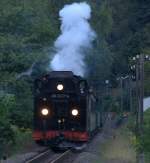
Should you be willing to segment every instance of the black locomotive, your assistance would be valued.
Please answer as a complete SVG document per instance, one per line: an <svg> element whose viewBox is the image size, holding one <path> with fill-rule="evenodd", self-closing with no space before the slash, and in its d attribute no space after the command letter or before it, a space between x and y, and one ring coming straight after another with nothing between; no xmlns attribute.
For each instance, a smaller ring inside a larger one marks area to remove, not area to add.
<svg viewBox="0 0 150 163"><path fill-rule="evenodd" d="M71 71L53 71L35 80L34 87L35 92L34 99L34 123L33 138L36 142L41 144L45 142L50 144L56 142L60 137L67 141L80 142L86 142L90 139L93 134L100 126L100 113L96 107L96 97L85 79L79 76L74 75Z"/></svg>

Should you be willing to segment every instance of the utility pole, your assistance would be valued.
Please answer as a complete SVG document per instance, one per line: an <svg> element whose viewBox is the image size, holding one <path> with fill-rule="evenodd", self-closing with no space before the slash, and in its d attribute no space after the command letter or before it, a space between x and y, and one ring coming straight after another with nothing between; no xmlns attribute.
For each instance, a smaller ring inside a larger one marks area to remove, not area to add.
<svg viewBox="0 0 150 163"><path fill-rule="evenodd" d="M135 60L136 76L136 97L137 101L136 112L136 124L137 132L138 136L140 133L140 135L142 134L143 118L143 100L144 92L143 94L144 90L143 85L144 80L143 82L144 78L144 57L141 53L141 55L136 55L136 57L133 57L134 62Z"/></svg>
<svg viewBox="0 0 150 163"><path fill-rule="evenodd" d="M123 115L123 78L121 76L120 81L121 96L121 115Z"/></svg>
<svg viewBox="0 0 150 163"><path fill-rule="evenodd" d="M139 103L140 101L139 110L139 130L140 134L142 134L143 128L143 105L144 91L144 56L145 55L141 54L139 60L139 64L140 78L140 82L139 87L140 85L139 90Z"/></svg>
<svg viewBox="0 0 150 163"><path fill-rule="evenodd" d="M137 57L133 57L134 62L135 60L135 64L134 66L136 69L136 94L137 104L136 117L136 121L137 131L140 136L143 132L143 107L144 91L144 64L146 60L150 61L150 56L142 54L138 55L135 56ZM132 67L133 69L133 66Z"/></svg>
<svg viewBox="0 0 150 163"><path fill-rule="evenodd" d="M129 97L130 101L129 99L130 103L130 111L133 115L133 110L132 97L132 87L131 76L129 76Z"/></svg>
<svg viewBox="0 0 150 163"><path fill-rule="evenodd" d="M137 133L139 133L139 105L140 107L139 98L139 66L137 62L136 64L136 94L137 104L136 108L137 106L136 111L136 125Z"/></svg>
<svg viewBox="0 0 150 163"><path fill-rule="evenodd" d="M136 66L134 64L134 68L135 66L136 68L136 94L137 102L136 119L137 135L135 136L142 136L143 134L143 107L144 91L144 65L145 61L150 61L150 57L149 55L139 54L141 55L136 55L136 57L133 57L133 59L135 62ZM144 155L143 151L140 151L142 152L137 155L137 159L138 163L144 163ZM132 65L131 67L133 68L133 67Z"/></svg>

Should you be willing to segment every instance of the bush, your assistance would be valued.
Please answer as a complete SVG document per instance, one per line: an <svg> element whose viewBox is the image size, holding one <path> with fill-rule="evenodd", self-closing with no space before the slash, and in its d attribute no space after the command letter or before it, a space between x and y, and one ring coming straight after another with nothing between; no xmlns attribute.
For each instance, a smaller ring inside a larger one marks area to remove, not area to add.
<svg viewBox="0 0 150 163"><path fill-rule="evenodd" d="M142 135L137 137L136 142L136 148L139 153L144 152L145 157L145 161L146 163L150 162L150 109L148 109L148 110L144 112L144 120L143 129L143 133Z"/></svg>
<svg viewBox="0 0 150 163"><path fill-rule="evenodd" d="M3 121L0 120L0 159L5 153L5 151L6 153L10 145L11 146L13 143L14 145L15 138L14 133L11 127L9 122Z"/></svg>
<svg viewBox="0 0 150 163"><path fill-rule="evenodd" d="M1 158L3 154L7 151L7 147L8 149L10 145L14 143L14 133L11 127L11 124L9 118L11 111L12 107L14 106L15 100L13 95L9 94L1 94L0 99L0 158Z"/></svg>
<svg viewBox="0 0 150 163"><path fill-rule="evenodd" d="M14 154L20 152L29 145L33 142L32 139L32 134L31 129L27 128L28 129L22 128L18 128L17 126L13 125L11 127L14 133L15 133L14 136L15 134L14 144L11 150L13 152L10 154ZM21 143L21 147L20 145Z"/></svg>

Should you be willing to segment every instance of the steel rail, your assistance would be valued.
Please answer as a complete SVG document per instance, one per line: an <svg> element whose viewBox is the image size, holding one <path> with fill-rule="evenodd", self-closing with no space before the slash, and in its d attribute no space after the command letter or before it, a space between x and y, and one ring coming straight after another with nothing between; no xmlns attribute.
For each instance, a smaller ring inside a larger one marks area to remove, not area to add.
<svg viewBox="0 0 150 163"><path fill-rule="evenodd" d="M71 150L68 150L66 151L59 156L55 159L49 162L50 163L60 163L61 162L62 163L63 160L67 158L66 157L71 153Z"/></svg>
<svg viewBox="0 0 150 163"><path fill-rule="evenodd" d="M47 149L46 151L42 152L39 154L38 154L32 158L25 162L26 163L33 163L34 162L45 155L51 150Z"/></svg>
<svg viewBox="0 0 150 163"><path fill-rule="evenodd" d="M50 159L52 159L50 161L45 161L48 163L60 163L61 162L62 163L63 160L67 158L67 157L71 152L71 150L68 150L61 154L56 157L56 156L53 152L52 155L50 154L49 153L50 152L52 151L49 149L45 151L39 154L38 154L32 158L24 162L27 163L37 163L40 159L40 161L45 159L45 157L47 157L48 155L49 154L49 158ZM48 160L48 158L46 158L46 160Z"/></svg>

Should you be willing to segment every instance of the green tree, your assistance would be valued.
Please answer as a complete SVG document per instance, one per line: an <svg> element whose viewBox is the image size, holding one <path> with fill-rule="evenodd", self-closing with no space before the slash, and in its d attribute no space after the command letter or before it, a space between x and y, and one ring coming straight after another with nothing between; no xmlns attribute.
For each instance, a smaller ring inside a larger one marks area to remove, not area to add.
<svg viewBox="0 0 150 163"><path fill-rule="evenodd" d="M9 118L14 105L15 105L15 99L13 95L9 94L3 94L1 91L0 96L0 134L1 132L0 137L0 159L6 151L8 146L12 144L13 142L14 144L14 133L11 127L10 119Z"/></svg>

